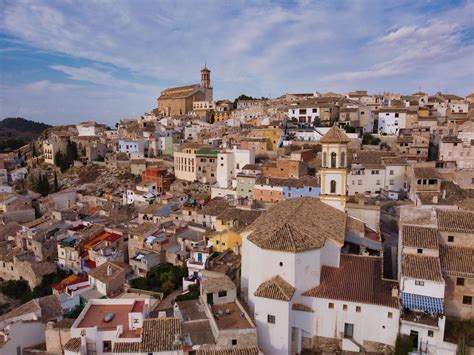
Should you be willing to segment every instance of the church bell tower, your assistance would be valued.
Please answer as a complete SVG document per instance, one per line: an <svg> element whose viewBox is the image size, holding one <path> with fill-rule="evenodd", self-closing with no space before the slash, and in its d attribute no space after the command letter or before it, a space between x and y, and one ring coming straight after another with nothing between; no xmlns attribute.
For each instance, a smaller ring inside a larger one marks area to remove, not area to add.
<svg viewBox="0 0 474 355"><path fill-rule="evenodd" d="M203 88L210 89L211 87L210 75L211 71L206 66L202 69L201 70L201 85Z"/></svg>
<svg viewBox="0 0 474 355"><path fill-rule="evenodd" d="M334 126L319 140L322 146L321 188L321 193L320 197L321 201L341 210L344 211L346 202L347 180L347 150L350 139L341 129Z"/></svg>

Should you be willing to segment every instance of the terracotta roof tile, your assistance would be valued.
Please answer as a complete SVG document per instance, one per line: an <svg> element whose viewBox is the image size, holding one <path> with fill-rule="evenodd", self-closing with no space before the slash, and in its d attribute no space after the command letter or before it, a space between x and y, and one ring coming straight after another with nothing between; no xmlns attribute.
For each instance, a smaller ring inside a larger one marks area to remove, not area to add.
<svg viewBox="0 0 474 355"><path fill-rule="evenodd" d="M70 338L64 346L64 350L67 350L73 352L79 352L81 348L81 338L79 337L72 337L74 338Z"/></svg>
<svg viewBox="0 0 474 355"><path fill-rule="evenodd" d="M437 229L428 227L408 225L404 225L402 228L402 234L403 238L402 242L404 246L420 248L438 249L439 242Z"/></svg>
<svg viewBox="0 0 474 355"><path fill-rule="evenodd" d="M437 213L438 226L439 230L443 231L447 231L465 233L474 233L474 213L465 211L458 211L438 210Z"/></svg>
<svg viewBox="0 0 474 355"><path fill-rule="evenodd" d="M304 304L299 303L295 303L292 305L292 309L295 310L301 311L314 313L314 311L311 307Z"/></svg>
<svg viewBox="0 0 474 355"><path fill-rule="evenodd" d="M327 238L338 244L343 244L345 235L346 217L345 213L314 198L306 197L282 201L278 203L255 220L249 228L252 232L247 239L261 248L284 251L296 252L323 247Z"/></svg>
<svg viewBox="0 0 474 355"><path fill-rule="evenodd" d="M433 167L414 167L413 169L415 178L428 179L442 179L442 178L437 169Z"/></svg>
<svg viewBox="0 0 474 355"><path fill-rule="evenodd" d="M423 256L417 255L413 255L407 254L402 257L402 275L410 278L417 279L428 280L437 282L441 282L443 281L441 272L440 261L438 257Z"/></svg>
<svg viewBox="0 0 474 355"><path fill-rule="evenodd" d="M145 319L142 332L141 352L154 352L180 350L181 346L174 343L176 334L181 335L181 326L180 321L176 318L159 318L155 319Z"/></svg>
<svg viewBox="0 0 474 355"><path fill-rule="evenodd" d="M334 126L329 129L329 131L320 139L319 143L348 143L350 142L350 138L346 135L344 131L340 129L335 126Z"/></svg>
<svg viewBox="0 0 474 355"><path fill-rule="evenodd" d="M473 277L474 273L474 249L470 248L451 246L444 245L440 245L440 258L442 273L453 276L462 276Z"/></svg>
<svg viewBox="0 0 474 355"><path fill-rule="evenodd" d="M258 347L231 347L233 348L221 349L201 349L197 350L197 355L257 355L262 353L259 349Z"/></svg>
<svg viewBox="0 0 474 355"><path fill-rule="evenodd" d="M255 296L260 297L278 300L285 301L290 301L296 289L282 278L278 275L271 279L264 282L258 287L254 294Z"/></svg>
<svg viewBox="0 0 474 355"><path fill-rule="evenodd" d="M398 298L392 296L392 288L399 285L397 281L390 281L382 279L382 258L378 257L367 257L341 254L340 259L340 268L334 267L322 266L320 283L318 286L303 293L303 296L307 296L321 298L380 305L394 308L398 308Z"/></svg>

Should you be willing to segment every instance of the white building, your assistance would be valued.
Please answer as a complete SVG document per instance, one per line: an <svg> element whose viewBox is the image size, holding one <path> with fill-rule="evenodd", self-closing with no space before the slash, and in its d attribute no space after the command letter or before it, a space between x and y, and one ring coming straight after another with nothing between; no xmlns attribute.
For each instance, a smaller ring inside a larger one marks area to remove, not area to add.
<svg viewBox="0 0 474 355"><path fill-rule="evenodd" d="M86 121L88 122L83 122L77 125L76 126L77 131L79 136L97 136L100 132L104 132L105 130L105 126L103 125L98 124L94 121Z"/></svg>
<svg viewBox="0 0 474 355"><path fill-rule="evenodd" d="M456 345L444 342L445 327L446 319L444 307L445 283L442 273L439 257L439 238L437 228L430 226L402 225L399 241L399 274L401 298L403 309L401 316L400 333L412 337L414 349L422 353L435 354L456 354Z"/></svg>
<svg viewBox="0 0 474 355"><path fill-rule="evenodd" d="M63 319L61 304L57 295L51 295L32 300L22 305L3 315L0 320L0 354L22 354L24 349L30 347L39 345L45 342L45 337L46 323L52 321L57 321Z"/></svg>
<svg viewBox="0 0 474 355"><path fill-rule="evenodd" d="M110 353L145 354L158 354L162 355L183 354L182 347L181 326L179 320L175 318L162 318L146 319L150 310L150 299L91 299L71 327L71 338L64 346L65 355L80 355L92 353L99 355Z"/></svg>
<svg viewBox="0 0 474 355"><path fill-rule="evenodd" d="M406 172L407 164L406 159L397 157L383 152L362 151L354 155L350 171L348 175L348 180L347 191L350 196L357 194L379 194L383 192L387 193L390 198L398 199L399 192L407 190Z"/></svg>
<svg viewBox="0 0 474 355"><path fill-rule="evenodd" d="M297 122L302 124L307 123L313 123L320 118L320 110L318 106L314 105L298 105L296 106L290 106L287 113L290 120L294 122Z"/></svg>
<svg viewBox="0 0 474 355"><path fill-rule="evenodd" d="M400 129L406 128L406 121L407 111L406 109L388 108L380 108L378 115L378 130L379 134L394 135L398 135Z"/></svg>
<svg viewBox="0 0 474 355"><path fill-rule="evenodd" d="M137 139L139 140L119 140L119 152L129 154L136 153L142 156L144 155L145 151L145 140L141 139Z"/></svg>
<svg viewBox="0 0 474 355"><path fill-rule="evenodd" d="M344 243L346 218L345 213L314 198L298 198L280 202L257 219L243 235L241 288L243 297L253 314L257 326L259 345L266 354L277 354L300 353L303 349L322 348L326 351L370 351L379 352L393 347L397 336L399 319L398 294L393 291L399 283L382 280L382 258L341 255L341 249Z"/></svg>
<svg viewBox="0 0 474 355"><path fill-rule="evenodd" d="M232 181L236 178L237 174L241 172L243 167L248 164L255 164L255 154L254 150L240 149L235 148L233 149L229 149L224 152L217 153L217 168L216 170L218 187L223 188L227 188L232 185Z"/></svg>

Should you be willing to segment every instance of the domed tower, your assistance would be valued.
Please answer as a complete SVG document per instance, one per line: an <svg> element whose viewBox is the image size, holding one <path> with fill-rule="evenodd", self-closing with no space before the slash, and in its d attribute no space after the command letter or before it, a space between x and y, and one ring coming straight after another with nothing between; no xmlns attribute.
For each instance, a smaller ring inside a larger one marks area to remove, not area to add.
<svg viewBox="0 0 474 355"><path fill-rule="evenodd" d="M333 126L320 140L322 147L321 189L320 200L326 203L341 210L345 209L347 183L347 163L348 145L350 138L339 128Z"/></svg>

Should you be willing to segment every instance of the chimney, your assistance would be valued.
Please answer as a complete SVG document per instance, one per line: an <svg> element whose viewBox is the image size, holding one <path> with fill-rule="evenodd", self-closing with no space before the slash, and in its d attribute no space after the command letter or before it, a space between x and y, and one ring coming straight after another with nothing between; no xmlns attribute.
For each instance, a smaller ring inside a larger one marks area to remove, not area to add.
<svg viewBox="0 0 474 355"><path fill-rule="evenodd" d="M84 329L82 330L81 331L80 337L81 343L81 349L80 353L83 354L87 354L87 345L86 334L86 330Z"/></svg>
<svg viewBox="0 0 474 355"><path fill-rule="evenodd" d="M392 297L397 298L398 298L399 294L398 293L398 287L396 286L395 285L392 289L391 294L392 292Z"/></svg>
<svg viewBox="0 0 474 355"><path fill-rule="evenodd" d="M110 264L108 265L107 266L107 276L111 276L113 272L112 267Z"/></svg>

